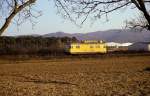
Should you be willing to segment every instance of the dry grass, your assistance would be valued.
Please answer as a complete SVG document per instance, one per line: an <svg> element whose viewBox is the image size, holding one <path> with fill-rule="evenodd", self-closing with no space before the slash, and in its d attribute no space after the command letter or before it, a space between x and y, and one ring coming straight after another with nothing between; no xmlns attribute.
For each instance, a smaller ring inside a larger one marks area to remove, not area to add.
<svg viewBox="0 0 150 96"><path fill-rule="evenodd" d="M127 57L123 57L101 58L83 58L85 59L79 58L58 59L44 60L40 59L40 60L33 59L21 61L19 60L11 61L13 60L0 60L0 96L150 96L150 71L148 70L150 67L150 56L141 56Z"/></svg>

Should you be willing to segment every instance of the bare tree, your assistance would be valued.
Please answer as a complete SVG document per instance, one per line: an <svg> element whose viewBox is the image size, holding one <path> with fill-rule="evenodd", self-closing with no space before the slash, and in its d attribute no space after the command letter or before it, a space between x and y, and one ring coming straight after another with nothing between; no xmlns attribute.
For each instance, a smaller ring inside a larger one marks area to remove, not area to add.
<svg viewBox="0 0 150 96"><path fill-rule="evenodd" d="M143 26L149 30L150 30L150 14L148 10L149 10L148 8L150 4L150 0L54 0L56 7L57 5L58 10L65 18L69 18L71 21L75 22L79 20L81 20L81 24L85 22L87 19L88 18L93 17L97 19L101 18L101 16L105 15L107 19L108 18L108 14L116 11L117 10L124 8L129 8L134 9L136 8L143 14L144 18L146 21L147 22L145 26L143 23Z"/></svg>
<svg viewBox="0 0 150 96"><path fill-rule="evenodd" d="M23 22L25 21L23 20L29 19L31 17L35 17L32 7L32 5L38 0L0 0L0 21L2 26L0 26L0 35L4 32L11 23L13 20L17 22L17 24L19 24ZM16 19L17 20L14 20L15 16L17 16Z"/></svg>
<svg viewBox="0 0 150 96"><path fill-rule="evenodd" d="M134 18L131 20L130 21L126 20L126 27L129 28L135 28L143 30L144 29L148 29L149 27L148 21L146 20L143 14L139 14L139 16L135 18Z"/></svg>
<svg viewBox="0 0 150 96"><path fill-rule="evenodd" d="M131 8L136 8L143 14L144 18L146 21L147 22L146 25L142 24L149 30L150 30L150 15L148 7L150 4L150 0L54 0L55 4L58 9L59 13L61 13L65 18L69 18L72 21L76 23L79 19L80 17L81 21L81 24L85 22L89 17L94 17L95 19L100 18L104 15L107 19L109 13L111 13L122 8L127 8L131 6ZM37 0L0 0L0 25L0 35L6 30L11 23L12 21L16 21L18 25L31 17L36 17L34 18L38 17L34 15L33 9L32 7ZM17 15L17 19L14 20L14 19Z"/></svg>

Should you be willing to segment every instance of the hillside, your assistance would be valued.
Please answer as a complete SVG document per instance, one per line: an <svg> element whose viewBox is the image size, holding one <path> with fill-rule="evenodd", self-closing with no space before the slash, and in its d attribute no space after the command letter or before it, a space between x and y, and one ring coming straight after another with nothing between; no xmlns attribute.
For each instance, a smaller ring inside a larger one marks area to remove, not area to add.
<svg viewBox="0 0 150 96"><path fill-rule="evenodd" d="M141 31L137 30L125 29L124 30L118 29L112 29L114 30L101 31L91 32L83 34L84 33L77 33L71 34L63 32L50 33L48 34L42 35L45 37L65 37L63 36L71 37L75 37L79 40L104 40L108 42L141 42L141 41L143 42L150 41L150 31L145 30Z"/></svg>

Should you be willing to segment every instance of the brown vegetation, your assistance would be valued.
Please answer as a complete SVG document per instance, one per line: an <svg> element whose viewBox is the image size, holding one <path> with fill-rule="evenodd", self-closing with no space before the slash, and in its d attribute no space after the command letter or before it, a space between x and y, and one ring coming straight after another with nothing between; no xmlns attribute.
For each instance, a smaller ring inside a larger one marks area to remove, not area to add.
<svg viewBox="0 0 150 96"><path fill-rule="evenodd" d="M110 57L96 58L76 58L54 59L45 60L41 59L17 60L0 60L0 96L60 96L58 95L65 96L150 96L150 73L149 69L150 65L150 56L123 56L115 57L108 58Z"/></svg>
<svg viewBox="0 0 150 96"><path fill-rule="evenodd" d="M31 55L35 54L38 55L36 54L45 55L50 55L63 54L64 52L64 47L67 42L75 41L77 40L74 36L73 38L65 37L60 38L54 37L43 37L37 36L39 37L29 36L22 36L18 37L0 37L0 55L13 55L26 54Z"/></svg>

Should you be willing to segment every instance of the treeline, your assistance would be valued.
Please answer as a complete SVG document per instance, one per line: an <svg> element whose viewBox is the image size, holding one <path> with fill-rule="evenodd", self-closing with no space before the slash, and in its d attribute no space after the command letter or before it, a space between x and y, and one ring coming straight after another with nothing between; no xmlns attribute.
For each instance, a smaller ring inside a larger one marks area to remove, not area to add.
<svg viewBox="0 0 150 96"><path fill-rule="evenodd" d="M38 54L43 55L47 54L54 55L59 54L57 55L62 54L64 54L64 48L66 44L66 43L71 42L75 42L78 40L74 37L71 38L67 37L60 38L54 37L39 37L29 36L13 37L6 37L2 36L1 38L0 36L0 55L6 55L23 54Z"/></svg>

